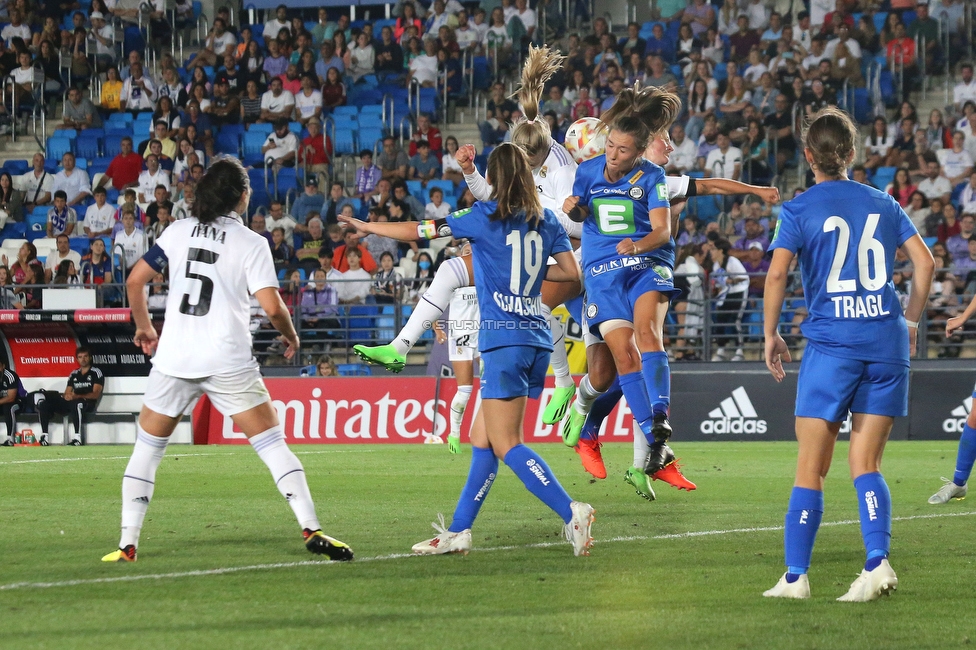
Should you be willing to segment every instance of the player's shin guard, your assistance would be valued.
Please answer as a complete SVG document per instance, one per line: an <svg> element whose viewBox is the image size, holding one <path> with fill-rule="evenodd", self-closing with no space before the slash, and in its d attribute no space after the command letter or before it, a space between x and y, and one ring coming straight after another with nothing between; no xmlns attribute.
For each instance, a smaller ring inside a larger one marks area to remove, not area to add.
<svg viewBox="0 0 976 650"><path fill-rule="evenodd" d="M581 434L581 439L597 439L604 421L609 415L620 400L623 395L619 382L619 378L615 378L614 381L606 391L594 400L590 409Z"/></svg>
<svg viewBox="0 0 976 650"><path fill-rule="evenodd" d="M653 443L653 437L651 433L652 423L652 413L644 380L641 372L635 372L619 376L619 383L633 416L649 443Z"/></svg>
<svg viewBox="0 0 976 650"><path fill-rule="evenodd" d="M891 501L889 489L882 475L878 472L860 475L853 481L859 499L860 523L861 531L867 555L865 570L871 571L889 554L891 533Z"/></svg>
<svg viewBox="0 0 976 650"><path fill-rule="evenodd" d="M498 460L491 449L472 447L472 458L468 476L455 509L451 525L448 530L454 533L458 533L471 528L497 475L498 465Z"/></svg>
<svg viewBox="0 0 976 650"><path fill-rule="evenodd" d="M646 386L653 416L668 414L670 403L671 388L669 363L666 352L646 352L641 355L642 365L642 373Z"/></svg>
<svg viewBox="0 0 976 650"><path fill-rule="evenodd" d="M451 258L443 263L420 300L415 307L406 324L391 343L399 354L406 355L424 333L433 326L434 321L440 318L449 304L455 290L469 285L468 271L464 261L460 258Z"/></svg>
<svg viewBox="0 0 976 650"><path fill-rule="evenodd" d="M569 523L573 515L571 506L572 500L559 483L546 463L538 454L526 446L519 444L512 448L504 457L504 462L518 477L532 494L538 498L562 518L564 523Z"/></svg>
<svg viewBox="0 0 976 650"><path fill-rule="evenodd" d="M451 404L450 421L450 436L459 437L461 432L461 427L465 410L472 394L472 385L459 385Z"/></svg>
<svg viewBox="0 0 976 650"><path fill-rule="evenodd" d="M966 484L971 474L976 458L976 430L966 424L961 435L958 449L956 466L953 481L956 485L961 486Z"/></svg>
<svg viewBox="0 0 976 650"><path fill-rule="evenodd" d="M138 425L136 442L122 481L122 528L119 549L130 545L137 546L146 513L154 491L155 474L164 456L169 439L151 435Z"/></svg>
<svg viewBox="0 0 976 650"><path fill-rule="evenodd" d="M822 520L824 504L823 492L807 488L793 487L785 520L785 530L784 535L785 557L789 582L791 577L806 574L810 566L812 554L817 533Z"/></svg>
<svg viewBox="0 0 976 650"><path fill-rule="evenodd" d="M270 470L276 485L291 507L301 527L314 531L320 528L302 464L286 444L284 433L279 425L248 439L250 443L258 455Z"/></svg>
<svg viewBox="0 0 976 650"><path fill-rule="evenodd" d="M633 451L634 467L642 469L650 451L650 445L645 437L640 430L639 426L635 420L633 426Z"/></svg>
<svg viewBox="0 0 976 650"><path fill-rule="evenodd" d="M550 364L552 368L556 387L569 387L574 385L570 370L565 340L565 327L560 318L553 316L548 306L543 305L542 310L550 325L553 345L553 351L550 358Z"/></svg>

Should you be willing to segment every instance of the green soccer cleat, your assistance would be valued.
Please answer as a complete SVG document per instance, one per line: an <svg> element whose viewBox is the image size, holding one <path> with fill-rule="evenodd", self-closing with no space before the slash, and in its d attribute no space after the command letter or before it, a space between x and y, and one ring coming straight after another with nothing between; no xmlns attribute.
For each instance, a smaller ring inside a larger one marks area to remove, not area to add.
<svg viewBox="0 0 976 650"><path fill-rule="evenodd" d="M544 411L543 416L543 422L548 425L552 425L561 421L564 417L576 390L575 385L566 387L556 387L551 398Z"/></svg>
<svg viewBox="0 0 976 650"><path fill-rule="evenodd" d="M648 477L642 469L632 466L626 472L624 478L625 482L631 485L636 491L639 496L649 501L654 501L656 496L648 481Z"/></svg>
<svg viewBox="0 0 976 650"><path fill-rule="evenodd" d="M452 454L461 454L461 445L460 436L448 435L447 439L449 452Z"/></svg>
<svg viewBox="0 0 976 650"><path fill-rule="evenodd" d="M576 446L579 442L582 429L588 416L580 413L576 408L570 408L568 417L563 426L561 432L563 441L565 445L572 448Z"/></svg>
<svg viewBox="0 0 976 650"><path fill-rule="evenodd" d="M382 365L389 371L396 373L401 372L405 366L405 357L397 352L395 348L392 344L378 346L373 346L355 345L353 348L354 352L366 363L371 364Z"/></svg>

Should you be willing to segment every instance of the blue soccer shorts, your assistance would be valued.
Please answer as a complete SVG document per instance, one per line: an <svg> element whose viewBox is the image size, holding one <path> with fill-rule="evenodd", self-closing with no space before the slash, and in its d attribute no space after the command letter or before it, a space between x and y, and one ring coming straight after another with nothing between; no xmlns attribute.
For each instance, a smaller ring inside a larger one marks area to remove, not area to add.
<svg viewBox="0 0 976 650"><path fill-rule="evenodd" d="M551 355L551 350L527 346L506 346L481 353L483 371L480 382L481 399L505 399L524 396L535 399L541 395L543 389Z"/></svg>
<svg viewBox="0 0 976 650"><path fill-rule="evenodd" d="M638 299L648 292L656 291L672 299L681 294L680 290L674 287L672 270L657 260L637 257L614 260L588 268L585 274L584 287L586 298L584 314L587 328L594 334L599 336L599 325L604 322L617 319L633 322L634 316L634 308Z"/></svg>
<svg viewBox="0 0 976 650"><path fill-rule="evenodd" d="M908 405L909 367L901 364L867 361L831 356L808 344L803 355L798 381L795 415L799 417L819 418L831 422L843 422L847 417L848 412L898 417L907 415Z"/></svg>

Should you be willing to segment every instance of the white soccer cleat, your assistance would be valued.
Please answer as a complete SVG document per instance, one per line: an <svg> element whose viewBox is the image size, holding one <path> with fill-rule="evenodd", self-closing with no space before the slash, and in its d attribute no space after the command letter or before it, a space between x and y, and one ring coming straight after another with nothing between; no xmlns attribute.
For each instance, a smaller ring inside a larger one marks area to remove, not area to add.
<svg viewBox="0 0 976 650"><path fill-rule="evenodd" d="M802 573L794 583L787 582L787 573L784 573L775 586L763 593L763 597L778 598L807 599L811 596L808 576Z"/></svg>
<svg viewBox="0 0 976 650"><path fill-rule="evenodd" d="M928 499L928 503L934 505L939 505L944 504L954 498L961 499L966 497L968 489L968 484L961 486L956 485L954 482L942 476L942 480L946 482L937 492Z"/></svg>
<svg viewBox="0 0 976 650"><path fill-rule="evenodd" d="M447 530L445 526L445 521L442 514L438 514L438 521L431 524L439 534L432 538L418 543L412 546L413 553L428 555L455 553L462 553L466 555L472 548L472 538L470 529L455 533Z"/></svg>
<svg viewBox="0 0 976 650"><path fill-rule="evenodd" d="M590 533L592 524L595 518L595 511L589 504L573 501L571 505L573 515L571 521L564 526L564 534L567 540L573 543L574 556L589 555L589 549L594 543Z"/></svg>
<svg viewBox="0 0 976 650"><path fill-rule="evenodd" d="M835 600L841 602L866 602L875 600L884 595L888 595L897 588L898 579L886 558L872 571L863 570L856 580L852 584L848 592Z"/></svg>

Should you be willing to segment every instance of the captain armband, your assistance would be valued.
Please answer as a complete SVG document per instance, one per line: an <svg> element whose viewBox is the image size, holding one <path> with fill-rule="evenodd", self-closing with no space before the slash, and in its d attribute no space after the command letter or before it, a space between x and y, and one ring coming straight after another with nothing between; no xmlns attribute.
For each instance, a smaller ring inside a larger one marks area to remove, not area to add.
<svg viewBox="0 0 976 650"><path fill-rule="evenodd" d="M442 218L434 220L424 220L419 223L417 230L419 238L429 240L453 235L451 229L446 220Z"/></svg>
<svg viewBox="0 0 976 650"><path fill-rule="evenodd" d="M154 270L158 273L162 273L168 262L168 258L162 248L157 243L141 258Z"/></svg>

